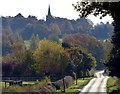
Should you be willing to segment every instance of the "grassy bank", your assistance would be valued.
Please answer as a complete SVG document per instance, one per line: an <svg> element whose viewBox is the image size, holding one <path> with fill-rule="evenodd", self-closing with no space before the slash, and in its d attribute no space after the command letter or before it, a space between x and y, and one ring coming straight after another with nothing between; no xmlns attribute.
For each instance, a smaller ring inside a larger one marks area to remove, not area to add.
<svg viewBox="0 0 120 94"><path fill-rule="evenodd" d="M84 86L94 77L86 77L88 78L84 78L84 81L82 78L78 79L78 84L76 85L74 80L74 84L67 88L65 93L62 94L74 94L80 91L81 88L82 90L83 86ZM57 90L57 92L61 92L61 90Z"/></svg>
<svg viewBox="0 0 120 94"><path fill-rule="evenodd" d="M118 79L119 78L114 77L110 77L108 80L107 86L108 94L119 94L118 91L119 89L117 85L116 84L116 83Z"/></svg>

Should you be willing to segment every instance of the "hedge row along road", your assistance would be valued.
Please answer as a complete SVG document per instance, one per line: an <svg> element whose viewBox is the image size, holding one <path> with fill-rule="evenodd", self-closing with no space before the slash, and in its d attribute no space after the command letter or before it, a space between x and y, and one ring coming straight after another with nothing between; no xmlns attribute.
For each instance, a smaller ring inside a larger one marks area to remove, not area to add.
<svg viewBox="0 0 120 94"><path fill-rule="evenodd" d="M91 80L90 81L81 91L79 94L93 94L91 93L95 94L93 93L97 94L101 94L99 93L106 94L107 94L107 81L109 77L107 76L103 76L104 70L96 73L95 72L95 76L97 76L97 78L94 78Z"/></svg>

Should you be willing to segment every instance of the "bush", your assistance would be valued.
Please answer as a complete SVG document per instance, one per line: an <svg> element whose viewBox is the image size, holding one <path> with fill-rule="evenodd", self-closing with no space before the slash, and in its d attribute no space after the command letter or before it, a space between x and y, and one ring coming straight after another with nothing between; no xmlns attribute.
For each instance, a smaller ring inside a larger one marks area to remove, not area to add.
<svg viewBox="0 0 120 94"><path fill-rule="evenodd" d="M56 81L53 85L54 85L56 89L62 89L63 87L63 81L61 80Z"/></svg>
<svg viewBox="0 0 120 94"><path fill-rule="evenodd" d="M74 83L74 81L72 77L70 76L66 76L64 77L65 83L65 87L67 88ZM56 87L57 91L58 89L62 89L63 87L63 79L57 81L53 83L52 84Z"/></svg>
<svg viewBox="0 0 120 94"><path fill-rule="evenodd" d="M89 72L89 76L94 76L95 72L95 69L91 69Z"/></svg>
<svg viewBox="0 0 120 94"><path fill-rule="evenodd" d="M64 80L65 78L65 84L66 88L67 88L74 83L74 81L72 77L70 76L65 76Z"/></svg>

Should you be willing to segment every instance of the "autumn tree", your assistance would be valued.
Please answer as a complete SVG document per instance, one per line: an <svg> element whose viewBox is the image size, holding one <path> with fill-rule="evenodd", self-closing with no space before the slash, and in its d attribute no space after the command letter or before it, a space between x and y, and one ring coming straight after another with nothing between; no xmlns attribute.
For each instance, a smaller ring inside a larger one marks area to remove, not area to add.
<svg viewBox="0 0 120 94"><path fill-rule="evenodd" d="M12 74L17 75L21 74L21 70L18 68L20 64L22 64L24 62L25 54L25 47L23 43L17 42L19 43L14 43L13 48L13 52L14 58L13 56L13 61L17 66L14 73Z"/></svg>
<svg viewBox="0 0 120 94"><path fill-rule="evenodd" d="M34 67L33 66L35 62L35 60L33 58L32 52L30 50L26 50L23 43L15 43L13 46L14 50L13 48L13 54L7 54L7 55L3 57L3 62L2 60L3 66L3 72L6 77L9 73L9 76L30 76L34 74L35 75ZM8 69L10 71L7 71L7 67Z"/></svg>
<svg viewBox="0 0 120 94"><path fill-rule="evenodd" d="M71 62L70 62L74 68L73 69L74 73L75 71L77 75L79 77L89 76L89 72L90 70L95 68L96 66L96 61L95 57L91 56L93 55L89 53L88 52L87 50L83 48L78 45L71 45L71 47L69 48L67 48L68 54L69 52L71 57L71 55L74 56L70 58ZM76 54L74 53L77 52ZM70 68L69 70L71 70Z"/></svg>
<svg viewBox="0 0 120 94"><path fill-rule="evenodd" d="M119 65L120 57L120 42L119 40L120 36L119 38L120 34L120 27L119 29L120 23L120 9L119 11L120 6L120 2L116 2L112 1L114 2L83 2L79 3L79 2L75 5L74 6L77 11L80 12L80 16L83 17L85 17L89 15L90 14L92 14L96 16L100 14L102 15L101 18L107 15L107 14L111 15L114 21L113 23L114 29L114 35L112 37L113 49L111 50L109 62L108 62L107 66L110 72L110 75L119 77L120 79L120 73L119 75L120 69L119 67L120 63Z"/></svg>
<svg viewBox="0 0 120 94"><path fill-rule="evenodd" d="M24 61L22 63L21 65L20 63L22 75L27 76L35 76L35 69L34 68L35 60L34 60L32 51L28 50L25 50L25 51L24 55L25 53Z"/></svg>
<svg viewBox="0 0 120 94"><path fill-rule="evenodd" d="M101 43L97 40L95 40L97 39L93 37L86 34L83 34L77 33L75 34L70 34L66 35L63 39L63 42L65 42L69 44L76 44L87 50L88 50L89 53L93 53L91 54L96 58L97 64L97 69L102 69L104 67L102 62L100 61L105 57L103 56L104 52L103 47Z"/></svg>
<svg viewBox="0 0 120 94"><path fill-rule="evenodd" d="M14 63L6 62L2 62L2 66L1 64L2 68L2 76L5 77L3 76L8 77L13 76L14 69L16 65Z"/></svg>
<svg viewBox="0 0 120 94"><path fill-rule="evenodd" d="M30 50L26 50L25 47L24 43L16 42L18 43L14 43L13 48L13 52L14 56L13 57L13 61L16 65L15 69L13 73L14 76L29 76L35 73L33 67L33 66L35 62L34 61L36 60L33 59L33 55L31 51Z"/></svg>
<svg viewBox="0 0 120 94"><path fill-rule="evenodd" d="M65 67L67 63L66 59L67 61L67 53L65 53L65 52L61 45L54 42L49 41L45 39L40 42L40 46L35 50L34 55L36 61L39 67L38 66L38 70L44 72L42 73L46 73L47 76L47 74L49 75L54 74L60 72L61 72L61 67L60 67L62 63L63 63ZM63 60L60 59L62 58Z"/></svg>
<svg viewBox="0 0 120 94"><path fill-rule="evenodd" d="M23 60L25 49L25 45L23 43L17 42L19 43L15 43L13 46L13 50L14 58L14 62L18 64L23 62Z"/></svg>
<svg viewBox="0 0 120 94"><path fill-rule="evenodd" d="M80 62L81 64L83 57L84 56L80 53L78 48L77 47L73 47L69 49L67 49L67 50L70 55L70 62L74 63L75 67L75 71L76 75L75 80L76 78L76 86L77 84L77 74L78 76L77 72L78 70L77 69Z"/></svg>
<svg viewBox="0 0 120 94"><path fill-rule="evenodd" d="M12 54L6 54L6 55L2 57L2 62L8 63L13 62L12 56L13 58Z"/></svg>
<svg viewBox="0 0 120 94"><path fill-rule="evenodd" d="M28 77L28 76L35 76L34 64L35 64L35 61L33 57L33 55L32 52L30 50L25 50L23 53L24 55L21 55L21 53L17 53L17 56L20 56L21 58L19 58L19 59L21 59L21 61L19 60L19 63L18 62L16 66L13 74L14 76L25 76ZM18 60L18 57L17 57ZM21 55L21 56L20 55Z"/></svg>
<svg viewBox="0 0 120 94"><path fill-rule="evenodd" d="M83 78L86 76L90 76L89 73L90 70L95 69L96 65L96 61L95 57L92 56L92 54L84 52L83 55L83 60L79 66L80 69L83 69L81 70Z"/></svg>

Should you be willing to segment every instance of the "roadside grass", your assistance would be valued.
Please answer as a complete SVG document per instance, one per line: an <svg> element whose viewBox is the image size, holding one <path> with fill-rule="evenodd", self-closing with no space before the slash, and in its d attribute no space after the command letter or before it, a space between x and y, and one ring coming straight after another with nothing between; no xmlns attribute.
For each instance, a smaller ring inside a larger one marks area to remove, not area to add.
<svg viewBox="0 0 120 94"><path fill-rule="evenodd" d="M118 89L118 85L117 87L116 83L118 79L119 78L114 77L110 77L108 80L107 87L108 93L112 93L113 91L117 91Z"/></svg>
<svg viewBox="0 0 120 94"><path fill-rule="evenodd" d="M78 81L77 86L74 80L74 84L70 86L67 88L66 87L66 92L61 94L77 94L75 93L80 92L78 91L84 87L82 86L84 86L93 78L95 77L86 77L85 79L84 77L84 81L82 78L80 78L76 81ZM61 92L61 90L57 90L57 92Z"/></svg>

